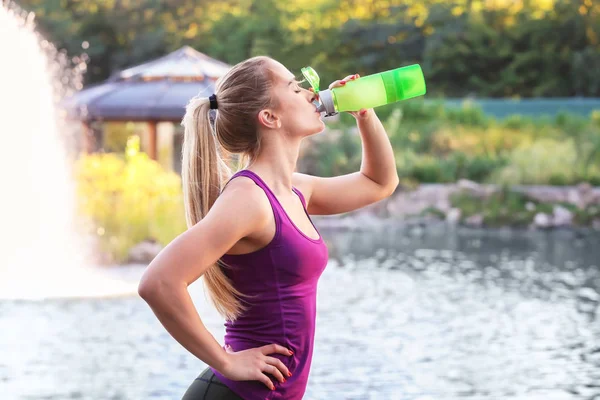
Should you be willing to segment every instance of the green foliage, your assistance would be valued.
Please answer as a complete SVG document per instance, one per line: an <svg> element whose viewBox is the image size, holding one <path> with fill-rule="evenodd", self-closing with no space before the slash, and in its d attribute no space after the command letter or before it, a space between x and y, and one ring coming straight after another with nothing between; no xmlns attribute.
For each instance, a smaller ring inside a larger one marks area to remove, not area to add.
<svg viewBox="0 0 600 400"><path fill-rule="evenodd" d="M139 139L133 136L128 142L125 158L115 153L82 155L75 165L75 174L77 186L79 213L89 221L90 233L96 235L102 251L111 257L114 262L126 261L128 249L144 240L152 240L165 245L186 229L180 179L177 174L163 170L158 163L149 159L146 154L139 152Z"/></svg>
<svg viewBox="0 0 600 400"><path fill-rule="evenodd" d="M574 180L575 176L573 167L577 161L577 154L572 140L559 141L551 139L542 139L529 146L523 146L519 147L512 152L509 157L509 164L504 168L498 172L493 181L505 184L565 184Z"/></svg>
<svg viewBox="0 0 600 400"><path fill-rule="evenodd" d="M546 118L534 119L517 115L498 121L488 117L473 105L448 109L440 102L410 101L398 103L386 111L388 117L382 121L395 152L399 177L406 182L454 182L460 179L503 184L537 184L568 185L586 181L594 185L600 182L600 132L597 113L592 113L592 118L584 118L562 113L551 119ZM331 139L312 144L304 163L304 172L331 176L354 171L360 167L361 147L354 120L351 116L342 115L340 122L328 125L333 130L326 133Z"/></svg>
<svg viewBox="0 0 600 400"><path fill-rule="evenodd" d="M483 218L483 223L487 226L502 226L506 225L517 226L526 226L530 224L537 212L551 212L551 206L546 204L541 204L521 193L509 190L506 186L501 190L486 198L474 196L467 191L459 192L452 195L450 199L451 205L461 210L461 217L463 220L473 215L480 214ZM528 210L527 206L528 203L534 206Z"/></svg>
<svg viewBox="0 0 600 400"><path fill-rule="evenodd" d="M40 30L50 40L73 56L82 52L82 42L89 41L90 64L86 78L91 83L104 79L115 70L159 56L187 44L210 55L232 64L257 54L265 54L276 58L296 74L302 66L313 65L325 83L353 73L365 75L419 62L424 68L429 95L441 94L452 97L476 94L480 97L600 96L600 2L587 0L508 1L460 0L299 0L291 2L279 2L272 0L183 0L175 2L148 0L90 2L69 0L22 0L18 3L27 10L35 12ZM481 119L476 115L459 114L463 117Z"/></svg>
<svg viewBox="0 0 600 400"><path fill-rule="evenodd" d="M586 208L582 209L577 208L573 210L574 214L574 220L577 224L582 225L589 225L592 221L600 219L600 206L596 204L594 205L588 205Z"/></svg>
<svg viewBox="0 0 600 400"><path fill-rule="evenodd" d="M314 141L303 156L301 162L304 167L302 172L314 175L323 176L336 176L355 172L360 169L360 165L362 157L360 139L357 133L349 129L344 129L339 131L329 131L322 134L327 136Z"/></svg>
<svg viewBox="0 0 600 400"><path fill-rule="evenodd" d="M488 197L477 196L467 190L455 193L450 198L451 206L461 209L461 217L463 221L472 215L481 215L485 226L515 226L526 227L532 223L536 214L541 213L552 215L555 206L560 206L566 208L573 213L573 220L575 224L582 226L588 226L595 220L600 218L600 206L593 204L581 209L570 203L542 203L524 194L510 189L505 186L500 190Z"/></svg>

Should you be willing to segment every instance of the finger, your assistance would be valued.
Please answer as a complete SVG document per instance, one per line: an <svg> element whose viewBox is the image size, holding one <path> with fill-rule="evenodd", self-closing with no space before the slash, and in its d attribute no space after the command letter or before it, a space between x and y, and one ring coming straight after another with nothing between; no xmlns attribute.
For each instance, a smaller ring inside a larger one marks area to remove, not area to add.
<svg viewBox="0 0 600 400"><path fill-rule="evenodd" d="M329 85L329 89L336 87L343 86L349 81L354 80L359 78L360 76L359 74L355 74L353 75L349 75L342 80L337 80L333 82L333 83Z"/></svg>
<svg viewBox="0 0 600 400"><path fill-rule="evenodd" d="M262 371L268 373L273 376L280 382L285 382L286 378L285 378L280 370L274 366L265 363L262 369Z"/></svg>
<svg viewBox="0 0 600 400"><path fill-rule="evenodd" d="M289 377L292 375L291 374L288 368L284 365L282 361L276 358L272 357L266 357L265 363L272 365L279 369L283 374L285 376Z"/></svg>
<svg viewBox="0 0 600 400"><path fill-rule="evenodd" d="M275 388L271 380L269 377L262 373L261 373L255 378L259 381L265 384L270 390L274 390Z"/></svg>
<svg viewBox="0 0 600 400"><path fill-rule="evenodd" d="M272 353L277 353L289 356L293 354L293 352L283 346L275 344L269 344L271 345L266 345L260 348L263 355L274 354Z"/></svg>
<svg viewBox="0 0 600 400"><path fill-rule="evenodd" d="M337 80L330 84L328 88L331 89L336 87L340 87L345 85L346 83L345 81L341 80Z"/></svg>

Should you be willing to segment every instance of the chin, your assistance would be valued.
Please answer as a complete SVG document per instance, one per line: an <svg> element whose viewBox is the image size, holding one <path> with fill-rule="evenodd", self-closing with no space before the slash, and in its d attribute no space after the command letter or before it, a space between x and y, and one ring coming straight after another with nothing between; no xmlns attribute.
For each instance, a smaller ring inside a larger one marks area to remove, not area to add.
<svg viewBox="0 0 600 400"><path fill-rule="evenodd" d="M321 122L315 129L311 130L307 136L310 136L321 133L325 130L325 125L322 120Z"/></svg>

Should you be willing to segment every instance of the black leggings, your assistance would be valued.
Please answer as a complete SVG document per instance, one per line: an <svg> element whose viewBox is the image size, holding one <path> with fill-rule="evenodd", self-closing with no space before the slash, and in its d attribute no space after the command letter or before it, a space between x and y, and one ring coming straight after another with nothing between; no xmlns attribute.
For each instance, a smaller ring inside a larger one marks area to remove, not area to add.
<svg viewBox="0 0 600 400"><path fill-rule="evenodd" d="M182 400L243 400L239 396L232 391L215 376L211 369L207 367L194 381L189 387L183 396Z"/></svg>

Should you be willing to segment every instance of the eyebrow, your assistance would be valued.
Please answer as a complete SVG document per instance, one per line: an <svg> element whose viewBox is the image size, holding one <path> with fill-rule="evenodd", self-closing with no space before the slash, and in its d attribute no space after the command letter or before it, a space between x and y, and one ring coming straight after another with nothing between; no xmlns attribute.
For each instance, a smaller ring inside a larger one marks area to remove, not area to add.
<svg viewBox="0 0 600 400"><path fill-rule="evenodd" d="M306 81L306 79L302 79L300 80L296 77L295 76L288 82L288 86L292 84L292 83L296 83L300 84Z"/></svg>

